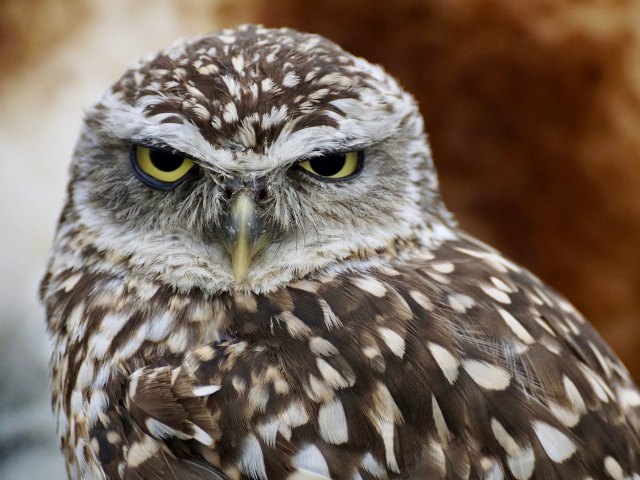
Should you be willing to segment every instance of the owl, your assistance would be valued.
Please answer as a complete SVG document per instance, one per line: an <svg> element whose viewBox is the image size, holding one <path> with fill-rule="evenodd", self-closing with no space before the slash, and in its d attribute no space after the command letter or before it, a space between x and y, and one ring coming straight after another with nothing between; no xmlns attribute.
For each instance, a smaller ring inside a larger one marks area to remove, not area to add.
<svg viewBox="0 0 640 480"><path fill-rule="evenodd" d="M419 111L413 98L386 72L317 35L248 25L181 42L145 59L131 69L89 109L72 160L68 191L41 291L53 347L51 369L53 408L70 479L344 480L505 479L640 479L640 394L621 362L580 314L566 300L526 270L460 230L443 203Z"/></svg>

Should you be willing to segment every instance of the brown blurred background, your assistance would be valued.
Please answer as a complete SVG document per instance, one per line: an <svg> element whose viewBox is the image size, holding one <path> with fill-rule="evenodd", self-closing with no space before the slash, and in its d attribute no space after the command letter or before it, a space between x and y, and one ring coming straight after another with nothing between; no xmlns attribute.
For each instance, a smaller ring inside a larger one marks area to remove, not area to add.
<svg viewBox="0 0 640 480"><path fill-rule="evenodd" d="M253 22L317 32L335 40L349 50L382 65L416 96L424 112L445 199L464 229L502 250L562 292L595 324L636 377L640 379L640 79L640 2L620 0L398 0L391 2L356 0L289 0L269 2L254 0L112 0L104 3L97 0L0 0L0 176L5 182L0 194L1 248L0 271L3 276L0 318L0 386L0 399L0 478L40 478L23 475L27 464L33 474L35 463L28 454L16 455L16 436L49 450L54 443L38 435L40 428L53 438L46 397L46 346L42 318L34 294L63 195L66 167L81 118L81 107L89 104L137 58L174 40L223 26ZM52 470L37 456L49 479L59 462L56 452L51 453Z"/></svg>

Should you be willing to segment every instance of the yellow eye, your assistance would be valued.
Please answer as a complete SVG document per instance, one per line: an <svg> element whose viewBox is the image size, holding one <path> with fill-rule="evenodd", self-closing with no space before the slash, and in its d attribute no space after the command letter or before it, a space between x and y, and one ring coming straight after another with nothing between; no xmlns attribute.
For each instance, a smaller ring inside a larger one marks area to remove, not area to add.
<svg viewBox="0 0 640 480"><path fill-rule="evenodd" d="M299 167L322 179L332 181L338 181L347 180L351 178L362 170L363 162L363 156L362 152L350 152L346 153L334 153L312 158L299 163Z"/></svg>
<svg viewBox="0 0 640 480"><path fill-rule="evenodd" d="M185 179L187 174L194 166L193 160L178 153L135 145L132 150L131 158L133 169L139 179L151 187L163 190L169 190L177 186L181 181Z"/></svg>

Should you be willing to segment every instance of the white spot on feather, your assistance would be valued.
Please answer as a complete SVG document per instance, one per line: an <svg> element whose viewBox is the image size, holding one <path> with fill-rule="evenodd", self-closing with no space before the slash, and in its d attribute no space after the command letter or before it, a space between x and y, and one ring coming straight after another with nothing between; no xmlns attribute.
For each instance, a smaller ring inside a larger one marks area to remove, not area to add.
<svg viewBox="0 0 640 480"><path fill-rule="evenodd" d="M269 390L267 384L261 385L255 385L249 390L248 399L250 406L256 410L260 412L264 412L269 398Z"/></svg>
<svg viewBox="0 0 640 480"><path fill-rule="evenodd" d="M213 445L213 438L201 428L199 426L192 424L192 427L194 431L193 438L204 445L209 446Z"/></svg>
<svg viewBox="0 0 640 480"><path fill-rule="evenodd" d="M309 337L312 332L311 328L305 323L291 312L286 311L279 314L275 317L285 322L288 332L292 337L297 339L301 339Z"/></svg>
<svg viewBox="0 0 640 480"><path fill-rule="evenodd" d="M228 123L232 123L238 121L238 116L236 107L234 103L232 102L228 102L225 106L223 116L224 121Z"/></svg>
<svg viewBox="0 0 640 480"><path fill-rule="evenodd" d="M67 279L60 284L60 287L66 292L67 292L71 291L82 277L82 273L77 273L70 275Z"/></svg>
<svg viewBox="0 0 640 480"><path fill-rule="evenodd" d="M533 344L535 340L522 324L510 313L502 308L498 307L497 309L499 313L507 325L520 340L527 344Z"/></svg>
<svg viewBox="0 0 640 480"><path fill-rule="evenodd" d="M618 388L617 391L618 401L624 409L628 409L638 407L640 407L640 393L636 390L632 388Z"/></svg>
<svg viewBox="0 0 640 480"><path fill-rule="evenodd" d="M514 291L511 287L508 286L505 282L498 278L491 275L490 279L492 283L493 283L495 287L505 292L510 293Z"/></svg>
<svg viewBox="0 0 640 480"><path fill-rule="evenodd" d="M103 318L100 325L100 332L106 336L112 338L116 336L122 329L126 325L129 320L129 315L119 312L117 313L107 313Z"/></svg>
<svg viewBox="0 0 640 480"><path fill-rule="evenodd" d="M362 351L365 356L370 359L373 359L377 357L381 356L381 352L378 346L376 345L370 345L363 348Z"/></svg>
<svg viewBox="0 0 640 480"><path fill-rule="evenodd" d="M283 86L288 87L290 88L295 86L299 83L300 79L294 72L290 71L284 76L282 83Z"/></svg>
<svg viewBox="0 0 640 480"><path fill-rule="evenodd" d="M342 323L338 317L335 314L327 302L323 299L319 298L318 303L322 310L325 324L329 330L335 327L341 327Z"/></svg>
<svg viewBox="0 0 640 480"><path fill-rule="evenodd" d="M186 328L174 330L168 338L166 345L170 352L174 353L178 353L183 352L187 349L187 345L189 340L188 336L189 336L188 332Z"/></svg>
<svg viewBox="0 0 640 480"><path fill-rule="evenodd" d="M598 398L603 402L608 403L610 399L615 399L612 391L600 376L587 366L581 363L578 364L578 365L584 376L587 379Z"/></svg>
<svg viewBox="0 0 640 480"><path fill-rule="evenodd" d="M403 358L405 351L405 341L399 334L388 328L384 327L380 327L378 330L386 344L393 353L400 358Z"/></svg>
<svg viewBox="0 0 640 480"><path fill-rule="evenodd" d="M459 313L464 313L475 304L475 300L466 295L462 294L453 294L448 297L449 303L453 310Z"/></svg>
<svg viewBox="0 0 640 480"><path fill-rule="evenodd" d="M522 448L518 453L508 456L507 461L509 468L517 480L527 480L532 477L535 465L535 455L532 447L529 444L529 446Z"/></svg>
<svg viewBox="0 0 640 480"><path fill-rule="evenodd" d="M338 349L329 341L321 337L312 337L309 341L309 345L310 349L314 354L322 356L330 356L338 354Z"/></svg>
<svg viewBox="0 0 640 480"><path fill-rule="evenodd" d="M73 309L66 319L67 331L69 331L71 335L71 342L74 343L84 337L86 330L86 318L84 314L85 306L84 301L80 301Z"/></svg>
<svg viewBox="0 0 640 480"><path fill-rule="evenodd" d="M227 44L231 44L235 42L236 40L235 36L229 35L218 35L218 39L224 43Z"/></svg>
<svg viewBox="0 0 640 480"><path fill-rule="evenodd" d="M491 418L491 427L495 437L498 442L509 456L516 453L519 451L519 447L513 438L506 430L500 422L494 418Z"/></svg>
<svg viewBox="0 0 640 480"><path fill-rule="evenodd" d="M233 66L236 71L242 75L244 75L244 71L245 61L244 57L241 53L239 55L232 57L231 61Z"/></svg>
<svg viewBox="0 0 640 480"><path fill-rule="evenodd" d="M569 404L568 406L557 403L553 401L549 401L549 406L552 413L567 427L573 427L579 422L581 415L587 412L587 408L582 396L573 382L565 375L563 377L563 383Z"/></svg>
<svg viewBox="0 0 640 480"><path fill-rule="evenodd" d="M339 399L335 399L322 405L319 410L318 417L318 424L321 436L326 442L337 445L348 442L348 430L347 421L343 405Z"/></svg>
<svg viewBox="0 0 640 480"><path fill-rule="evenodd" d="M217 73L218 73L219 69L215 64L210 64L206 65L203 65L198 68L198 72L202 75L211 75Z"/></svg>
<svg viewBox="0 0 640 480"><path fill-rule="evenodd" d="M511 380L511 376L509 372L503 368L483 361L473 360L466 360L463 365L465 370L476 384L485 389L490 390L505 390L509 385Z"/></svg>
<svg viewBox="0 0 640 480"><path fill-rule="evenodd" d="M565 434L556 428L542 421L534 421L533 426L534 430L543 448L550 459L557 463L561 463L569 459L576 452L577 448L574 442Z"/></svg>
<svg viewBox="0 0 640 480"><path fill-rule="evenodd" d="M243 394L246 390L247 386L246 381L242 378L236 375L232 377L232 385L233 387L238 393Z"/></svg>
<svg viewBox="0 0 640 480"><path fill-rule="evenodd" d="M311 476L307 475L295 475L287 477L290 480L303 480L317 478L324 478L329 479L331 478L327 462L319 449L314 445L308 444L297 452L292 458L292 464L297 468L304 471L299 473L315 474Z"/></svg>
<svg viewBox="0 0 640 480"><path fill-rule="evenodd" d="M380 382L377 382L376 388L373 392L373 403L371 411L371 418L382 418L389 421L392 421L398 424L404 421L402 414L397 405L391 393L384 383Z"/></svg>
<svg viewBox="0 0 640 480"><path fill-rule="evenodd" d="M313 374L309 374L309 380L308 385L309 386L305 385L305 392L309 398L318 403L329 400L334 397L334 390L330 388L327 384L319 379Z"/></svg>
<svg viewBox="0 0 640 480"><path fill-rule="evenodd" d="M194 387L192 391L193 395L197 396L198 397L210 395L220 390L221 386L217 385L203 385L195 387Z"/></svg>
<svg viewBox="0 0 640 480"><path fill-rule="evenodd" d="M206 121L209 120L209 119L211 115L207 108L200 104L196 104L192 109L193 113L199 118Z"/></svg>
<svg viewBox="0 0 640 480"><path fill-rule="evenodd" d="M451 434L449 430L440 407L434 395L432 393L432 409L435 427L440 441L443 445L447 445L451 438Z"/></svg>
<svg viewBox="0 0 640 480"><path fill-rule="evenodd" d="M258 439L253 434L249 434L245 438L239 450L240 455L239 460L239 465L241 470L247 477L267 480L266 470L263 453Z"/></svg>
<svg viewBox="0 0 640 480"><path fill-rule="evenodd" d="M92 353L96 360L103 359L111 345L111 341L113 337L106 334L102 332L98 332L90 337L88 345L88 350L90 354Z"/></svg>
<svg viewBox="0 0 640 480"><path fill-rule="evenodd" d="M161 314L154 316L149 322L149 328L146 334L146 338L150 341L155 342L161 341L167 337L169 333L169 329L172 324L174 317L170 313L165 311Z"/></svg>
<svg viewBox="0 0 640 480"><path fill-rule="evenodd" d="M486 472L483 480L504 480L504 473L501 464L494 459L489 459L488 457L484 457L481 461L484 468Z"/></svg>
<svg viewBox="0 0 640 480"><path fill-rule="evenodd" d="M158 452L159 448L158 443L149 436L145 436L140 442L133 443L129 449L127 456L127 464L131 467L136 467Z"/></svg>
<svg viewBox="0 0 640 480"><path fill-rule="evenodd" d="M383 479L387 477L385 469L382 466L373 456L371 453L367 452L367 453L363 455L361 462L362 468L378 479Z"/></svg>
<svg viewBox="0 0 640 480"><path fill-rule="evenodd" d="M76 389L82 390L90 386L93 380L94 376L94 362L90 361L86 361L81 363L76 382Z"/></svg>
<svg viewBox="0 0 640 480"><path fill-rule="evenodd" d="M442 371L449 383L453 385L458 377L460 363L446 348L434 343L429 343L428 347L434 359Z"/></svg>
<svg viewBox="0 0 640 480"><path fill-rule="evenodd" d="M624 480L624 472L620 464L611 456L607 456L605 459L604 464L605 469L610 477L614 480Z"/></svg>
<svg viewBox="0 0 640 480"><path fill-rule="evenodd" d="M501 303L506 304L510 304L511 300L509 295L503 291L491 286L484 285L480 287L484 292L495 300Z"/></svg>
<svg viewBox="0 0 640 480"><path fill-rule="evenodd" d="M391 471L398 473L400 472L395 455L394 445L395 427L393 422L386 420L378 419L377 426L385 448L385 458L387 465Z"/></svg>
<svg viewBox="0 0 640 480"><path fill-rule="evenodd" d="M379 298L384 297L386 293L386 289L384 285L380 282L373 278L369 277L362 277L353 279L353 283L359 288L364 291Z"/></svg>
<svg viewBox="0 0 640 480"><path fill-rule="evenodd" d="M442 445L438 442L432 439L429 443L428 457L429 456L431 461L438 469L438 478L445 478L446 474L446 457Z"/></svg>
<svg viewBox="0 0 640 480"><path fill-rule="evenodd" d="M449 262L442 262L438 263L435 263L431 265L432 268L437 271L445 274L453 272L455 268L453 263Z"/></svg>
<svg viewBox="0 0 640 480"><path fill-rule="evenodd" d="M545 293L542 289L537 286L532 287L538 295L543 301L545 304L551 307L554 307L554 305L550 298Z"/></svg>
<svg viewBox="0 0 640 480"><path fill-rule="evenodd" d="M190 436L178 431L162 422L154 418L147 418L144 422L150 434L155 437L160 439L164 439L174 437L184 440L190 438Z"/></svg>
<svg viewBox="0 0 640 480"><path fill-rule="evenodd" d="M598 348L590 341L588 343L592 351L596 357L605 374L606 377L611 378L611 370L607 360L602 353L599 348Z"/></svg>
<svg viewBox="0 0 640 480"><path fill-rule="evenodd" d="M355 379L351 379L349 381L339 372L328 363L328 362L321 358L317 358L317 366L321 374L328 384L334 388L339 389L346 388L353 385Z"/></svg>
<svg viewBox="0 0 640 480"><path fill-rule="evenodd" d="M279 414L279 417L282 422L293 428L306 424L309 420L309 417L303 405L300 401L293 401L288 405L286 409Z"/></svg>
<svg viewBox="0 0 640 480"><path fill-rule="evenodd" d="M548 401L550 411L563 425L570 428L575 426L579 422L581 415L576 411L572 408L567 407L554 401Z"/></svg>
<svg viewBox="0 0 640 480"><path fill-rule="evenodd" d="M275 446L277 434L280 426L280 421L276 418L271 418L266 422L262 423L257 426L257 430L266 445L273 448Z"/></svg>
<svg viewBox="0 0 640 480"><path fill-rule="evenodd" d="M456 250L467 255L484 260L487 263L498 271L505 273L509 270L516 272L522 271L520 267L496 252L480 251L457 247Z"/></svg>
<svg viewBox="0 0 640 480"><path fill-rule="evenodd" d="M87 418L89 425L93 425L98 419L100 415L104 413L109 402L106 393L102 390L94 390L91 394L90 401L89 401Z"/></svg>
<svg viewBox="0 0 640 480"><path fill-rule="evenodd" d="M98 389L102 388L106 385L110 378L112 373L112 367L110 363L104 363L100 368L96 374L93 380L92 387L94 389Z"/></svg>
<svg viewBox="0 0 640 480"><path fill-rule="evenodd" d="M274 86L274 82L269 78L266 78L261 81L261 89L263 92L267 92L271 90Z"/></svg>
<svg viewBox="0 0 640 480"><path fill-rule="evenodd" d="M410 290L409 294L413 300L426 310L429 311L433 310L434 307L431 301L425 295L420 292L415 290Z"/></svg>

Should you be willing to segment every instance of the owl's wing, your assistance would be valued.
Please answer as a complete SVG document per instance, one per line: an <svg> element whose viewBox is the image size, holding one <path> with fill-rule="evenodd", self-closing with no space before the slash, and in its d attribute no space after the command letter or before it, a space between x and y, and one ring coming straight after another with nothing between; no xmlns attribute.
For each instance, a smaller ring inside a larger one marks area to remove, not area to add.
<svg viewBox="0 0 640 480"><path fill-rule="evenodd" d="M209 412L201 400L202 392L198 391L180 367L174 368L168 365L154 368L146 367L137 370L126 379L121 375L113 381L108 395L112 398L107 409L89 432L90 439L98 453L98 458L108 478L123 478L127 480L161 480L186 479L227 480L224 474L196 454L189 454L185 447L180 448L181 443L211 445L216 434L216 428Z"/></svg>
<svg viewBox="0 0 640 480"><path fill-rule="evenodd" d="M629 478L640 469L640 396L624 367L593 329L568 302L528 272L479 242L463 237L445 244L426 258L409 276L405 270L388 282L408 303L413 315L422 319L417 341L427 345L430 354L424 365L436 366L447 381L435 398L442 410L442 416L434 409L434 418L443 418L452 439L464 438L465 450L480 457L490 470L510 478L570 478L590 475L596 478ZM427 279L420 288L419 278ZM415 328L415 318L408 324ZM432 380L439 374L430 372Z"/></svg>
<svg viewBox="0 0 640 480"><path fill-rule="evenodd" d="M273 362L266 361L253 354L263 352L262 347L249 351L243 341L230 341L202 347L188 354L180 366L143 367L135 371L127 378L114 379L109 394L112 398L102 420L94 425L90 432L91 442L98 444L99 460L109 478L123 478L127 480L162 480L177 479L228 480L222 467L236 479L241 472L250 478L266 478L265 459L255 451L260 449L257 437L246 434L258 403L266 401L265 392L247 402L238 402L238 398L225 399L226 395L214 396L224 385L227 391L241 389L241 378L258 376L269 382L274 380ZM277 451L273 450L268 478L289 478L293 480L331 480L314 463L314 456L301 451L295 456L288 455L298 450L291 444L279 438ZM290 407L280 415L292 415L284 421L291 427L298 426L303 411L294 412ZM231 461L221 462L220 456L226 454L231 457ZM275 444L276 431L268 434ZM266 431L264 426L261 430L263 442ZM221 436L221 429L227 429L227 435ZM280 473L278 477L273 476L274 469Z"/></svg>
<svg viewBox="0 0 640 480"><path fill-rule="evenodd" d="M234 297L234 338L191 351L178 366L139 370L128 381L126 408L133 427L155 443L148 455L133 462L129 448L128 470L163 464L157 453L222 470L229 478L369 480L391 478L415 479L518 478L631 478L640 469L640 396L622 365L594 331L566 301L527 272L481 244L462 237L402 264L378 268L365 273L348 273L293 283L288 289L250 299L241 295Z"/></svg>
<svg viewBox="0 0 640 480"><path fill-rule="evenodd" d="M230 400L214 395L224 385L234 391L241 388L242 376L263 376L266 382L274 381L273 362L265 362L246 351L243 342L223 342L200 348L188 355L181 366L142 367L120 383L124 387L114 397L121 396L121 402L113 402L104 415L107 420L96 424L90 432L91 441L98 443L99 459L109 478L123 478L127 480L194 479L225 480L229 478L222 470L221 465L236 479L241 472L250 478L266 478L265 461L271 460L268 478L289 478L293 480L329 480L328 471L325 475L314 462L313 452L298 451L296 456L291 456L297 449L284 439L278 439L278 450L274 450L270 460L255 452L260 449L258 437L246 434L258 403L265 409L266 391L242 405L236 397ZM289 405L286 412L279 411L289 429L297 427L305 414ZM261 426L261 441L266 441L266 435L276 444L277 427L271 434L266 432L274 427ZM233 467L234 461L221 462L220 457L226 453L236 457L238 467ZM219 379L219 384L201 383L206 378L208 383L214 378ZM227 433L223 438L221 429L227 429ZM229 362L233 363L233 369L228 370ZM278 470L279 476L275 477L273 471ZM247 410L246 403L254 406Z"/></svg>

